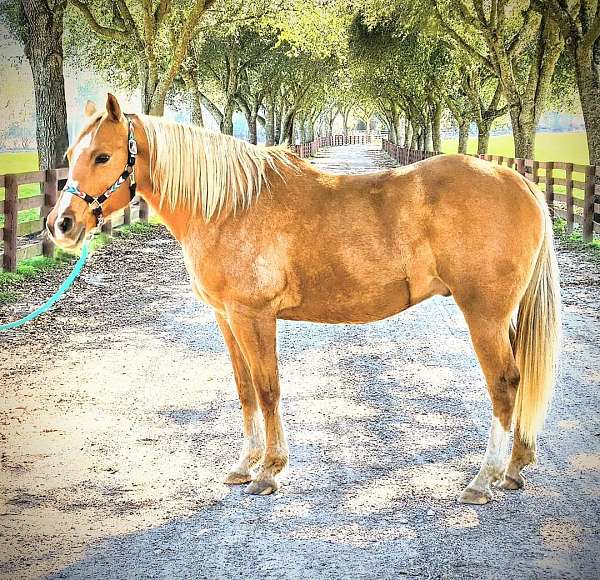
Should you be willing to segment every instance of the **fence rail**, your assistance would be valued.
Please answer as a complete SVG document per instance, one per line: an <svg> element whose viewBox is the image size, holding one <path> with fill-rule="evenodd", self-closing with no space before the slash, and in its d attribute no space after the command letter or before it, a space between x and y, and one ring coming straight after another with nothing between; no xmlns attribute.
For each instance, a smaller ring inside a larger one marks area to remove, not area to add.
<svg viewBox="0 0 600 580"><path fill-rule="evenodd" d="M572 232L575 224L581 225L583 239L591 242L594 233L600 233L600 166L575 164L566 162L542 162L526 159L483 154L479 158L513 168L528 179L538 185L545 194L547 203L553 217L565 218L568 232ZM381 148L402 165L413 163L439 154L438 152L414 150L398 146L384 139Z"/></svg>
<svg viewBox="0 0 600 580"><path fill-rule="evenodd" d="M297 155L302 158L314 156L318 149L322 147L331 146L359 145L380 143L382 136L378 133L361 133L359 134L351 134L347 135L341 134L337 134L315 138L314 140L310 142L293 145L292 148Z"/></svg>
<svg viewBox="0 0 600 580"><path fill-rule="evenodd" d="M50 239L44 236L39 239L31 238L43 232L46 217L56 202L58 192L68 175L68 167L48 170L14 174L0 175L0 189L5 189L4 201L0 200L0 215L4 215L3 235L2 266L4 271L16 272L17 261L39 255L52 256L54 252L54 245ZM141 200L138 206L129 206L117 214L102 227L103 231L110 234L113 228L139 220L146 220L148 216L148 206ZM19 198L19 187L25 185L39 185L41 194ZM39 209L39 217L19 222L19 212Z"/></svg>

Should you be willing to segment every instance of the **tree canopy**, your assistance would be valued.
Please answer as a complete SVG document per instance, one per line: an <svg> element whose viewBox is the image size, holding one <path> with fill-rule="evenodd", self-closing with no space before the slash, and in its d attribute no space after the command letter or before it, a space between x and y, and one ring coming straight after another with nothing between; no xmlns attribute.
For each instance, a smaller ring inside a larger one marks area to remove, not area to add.
<svg viewBox="0 0 600 580"><path fill-rule="evenodd" d="M512 126L517 156L534 157L535 129L545 109L571 104L577 86L590 134L591 154L600 155L600 96L599 67L600 3L596 0L581 0L578 5L552 0L413 0L64 0L55 4L65 15L66 59L97 71L107 82L139 94L141 111L162 116L166 104L190 110L192 123L204 124L209 114L221 131L232 134L235 115L246 120L248 140L257 142L262 130L268 144L312 138L316 131L331 132L335 118L340 118L345 132L356 119L368 128L376 117L386 126L393 141L407 146L440 150L442 123L454 125L460 133L459 150L465 152L471 125L477 128L479 153L486 152L492 127L500 120ZM14 3L2 0L0 13L23 43L27 43L23 15L24 0Z"/></svg>

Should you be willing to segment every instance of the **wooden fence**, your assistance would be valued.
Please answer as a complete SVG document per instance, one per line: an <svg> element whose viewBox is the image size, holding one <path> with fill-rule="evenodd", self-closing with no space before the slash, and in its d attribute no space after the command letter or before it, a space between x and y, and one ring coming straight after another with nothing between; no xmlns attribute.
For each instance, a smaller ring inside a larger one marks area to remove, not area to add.
<svg viewBox="0 0 600 580"><path fill-rule="evenodd" d="M52 256L54 251L54 245L50 239L44 236L38 236L43 232L46 217L56 202L58 191L62 186L68 175L68 167L43 171L16 174L0 175L0 187L5 189L5 200L0 202L0 215L4 215L2 264L4 271L16 272L17 261L23 259L39 255ZM113 227L139 220L146 220L148 216L148 206L141 200L139 205L127 208L113 216L112 220L104 225L102 230L110 235ZM39 185L41 194L19 198L19 186ZM27 221L19 221L19 212L39 208L39 215Z"/></svg>
<svg viewBox="0 0 600 580"><path fill-rule="evenodd" d="M381 135L378 133L349 134L349 135L338 134L320 137L315 138L313 141L292 146L293 151L300 157L303 158L316 155L315 154L320 147L333 146L359 145L379 143L381 140Z"/></svg>
<svg viewBox="0 0 600 580"><path fill-rule="evenodd" d="M591 242L594 233L600 233L600 166L574 164L566 162L542 162L525 159L483 154L477 157L513 168L538 186L545 194L547 203L553 217L565 218L568 232L572 232L575 224L581 226L583 239ZM382 140L382 148L402 165L408 164L440 154L436 152L413 150L396 145L387 140Z"/></svg>

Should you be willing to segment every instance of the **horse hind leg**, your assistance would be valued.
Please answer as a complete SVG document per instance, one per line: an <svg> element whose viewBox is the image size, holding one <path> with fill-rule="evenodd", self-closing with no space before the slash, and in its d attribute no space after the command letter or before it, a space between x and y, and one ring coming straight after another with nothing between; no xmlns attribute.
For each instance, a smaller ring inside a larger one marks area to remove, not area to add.
<svg viewBox="0 0 600 580"><path fill-rule="evenodd" d="M520 471L528 465L536 462L536 442L528 443L521 438L518 421L514 430L514 441L510 461L505 473L504 479L498 486L506 490L515 490L520 489L525 485L525 480ZM514 353L516 331L512 322L510 328L510 341Z"/></svg>
<svg viewBox="0 0 600 580"><path fill-rule="evenodd" d="M485 317L465 314L475 350L486 380L492 404L493 416L486 450L480 470L460 496L460 502L472 504L484 504L492 499L491 485L503 481L508 458L508 447L513 411L519 380L519 373L511 346L509 334L510 317L495 320Z"/></svg>

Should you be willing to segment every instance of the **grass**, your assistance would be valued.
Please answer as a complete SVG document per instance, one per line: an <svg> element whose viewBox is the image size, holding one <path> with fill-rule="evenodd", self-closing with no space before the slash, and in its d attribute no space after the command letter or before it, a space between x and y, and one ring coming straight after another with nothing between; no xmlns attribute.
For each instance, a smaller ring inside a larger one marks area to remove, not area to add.
<svg viewBox="0 0 600 580"><path fill-rule="evenodd" d="M573 132L569 133L538 133L536 137L535 160L542 161L562 161L585 165L589 163L589 157L587 147L587 141L585 132ZM514 144L512 134L507 135L491 136L489 146L488 153L494 155L501 155L514 158ZM447 139L442 141L442 151L446 153L456 153L459 139ZM470 136L468 146L468 153L476 153L477 145L477 136Z"/></svg>
<svg viewBox="0 0 600 580"><path fill-rule="evenodd" d="M600 239L594 239L590 242L583 242L581 231L575 231L569 234L567 231L567 221L561 218L556 218L554 221L554 233L561 241L567 245L576 249L585 250L591 253L596 259L600 259Z"/></svg>
<svg viewBox="0 0 600 580"><path fill-rule="evenodd" d="M72 255L57 249L55 253L54 257L38 256L24 260L18 263L16 272L0 272L0 289L4 289L21 283L53 268L64 265L73 259Z"/></svg>
<svg viewBox="0 0 600 580"><path fill-rule="evenodd" d="M39 169L38 162L38 156L36 152L13 152L9 153L0 153L0 175L14 173L20 173L36 171ZM34 196L40 194L40 188L39 184L31 184L19 186L19 198L25 198ZM21 219L21 215L35 210L28 210L28 212L20 212L19 221L29 221L29 219L38 219L34 217L26 219ZM0 187L0 199L4 199L4 189ZM37 216L39 219L39 211Z"/></svg>

